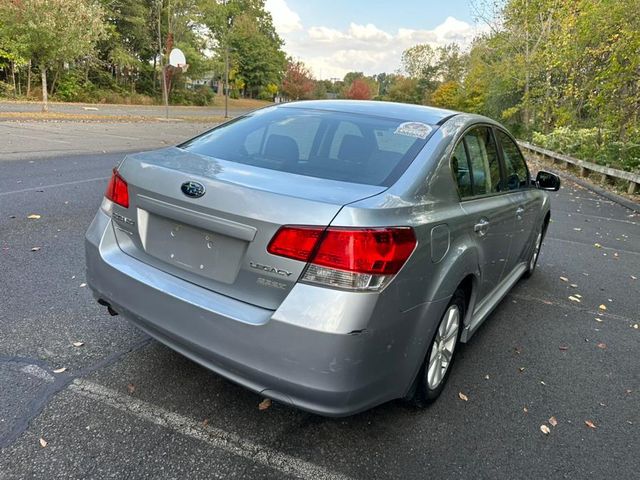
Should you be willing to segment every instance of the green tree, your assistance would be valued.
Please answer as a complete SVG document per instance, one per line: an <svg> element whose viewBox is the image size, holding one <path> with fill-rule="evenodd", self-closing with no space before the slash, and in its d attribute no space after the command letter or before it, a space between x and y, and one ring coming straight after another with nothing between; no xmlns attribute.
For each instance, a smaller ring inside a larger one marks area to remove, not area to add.
<svg viewBox="0 0 640 480"><path fill-rule="evenodd" d="M42 81L43 111L47 111L47 69L57 62L71 62L92 52L96 43L104 33L104 26L102 22L103 11L98 4L87 0L22 0L0 3L0 20L4 25L3 30L16 39L17 48L21 56L31 59L39 67Z"/></svg>
<svg viewBox="0 0 640 480"><path fill-rule="evenodd" d="M280 84L287 65L286 56L282 49L283 42L275 30L271 16L265 9L264 0L227 0L223 2L204 1L201 5L203 22L209 29L216 42L218 56L223 59L228 48L230 52L232 67L237 73L237 77L244 82L244 90L250 97L254 97L269 84Z"/></svg>

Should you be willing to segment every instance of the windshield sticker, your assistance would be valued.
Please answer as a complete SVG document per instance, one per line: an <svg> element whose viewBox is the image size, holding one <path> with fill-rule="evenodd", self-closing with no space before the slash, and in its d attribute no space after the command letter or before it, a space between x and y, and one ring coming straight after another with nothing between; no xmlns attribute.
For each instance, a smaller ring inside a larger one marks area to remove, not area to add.
<svg viewBox="0 0 640 480"><path fill-rule="evenodd" d="M432 129L429 125L419 122L406 122L399 125L396 129L394 133L396 134L408 136L416 138L424 139L428 136Z"/></svg>

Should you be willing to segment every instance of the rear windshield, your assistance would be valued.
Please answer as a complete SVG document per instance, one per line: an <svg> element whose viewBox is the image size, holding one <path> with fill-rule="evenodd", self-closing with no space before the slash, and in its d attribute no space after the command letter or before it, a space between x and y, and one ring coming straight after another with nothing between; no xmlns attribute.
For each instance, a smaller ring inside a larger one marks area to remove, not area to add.
<svg viewBox="0 0 640 480"><path fill-rule="evenodd" d="M390 185L401 175L425 144L434 128L428 124L358 114L298 108L272 107L257 111L218 127L181 145L184 150L215 158L275 170L320 178L373 185Z"/></svg>

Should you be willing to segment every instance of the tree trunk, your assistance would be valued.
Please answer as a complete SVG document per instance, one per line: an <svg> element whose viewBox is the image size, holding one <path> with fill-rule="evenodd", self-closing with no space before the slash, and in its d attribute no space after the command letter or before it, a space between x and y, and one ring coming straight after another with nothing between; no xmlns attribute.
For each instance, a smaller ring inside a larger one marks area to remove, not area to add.
<svg viewBox="0 0 640 480"><path fill-rule="evenodd" d="M52 80L51 86L49 92L50 95L53 95L56 84L59 74L60 69L57 69L54 75L53 82Z"/></svg>
<svg viewBox="0 0 640 480"><path fill-rule="evenodd" d="M28 65L27 85L26 96L29 97L31 92L31 72L32 74L31 66L32 68L31 60L29 60Z"/></svg>
<svg viewBox="0 0 640 480"><path fill-rule="evenodd" d="M15 97L17 91L16 88L15 68L15 62L11 62L11 72L13 88L13 96Z"/></svg>
<svg viewBox="0 0 640 480"><path fill-rule="evenodd" d="M40 68L41 72L42 92L42 112L48 112L48 98L47 85L46 66L41 64Z"/></svg>

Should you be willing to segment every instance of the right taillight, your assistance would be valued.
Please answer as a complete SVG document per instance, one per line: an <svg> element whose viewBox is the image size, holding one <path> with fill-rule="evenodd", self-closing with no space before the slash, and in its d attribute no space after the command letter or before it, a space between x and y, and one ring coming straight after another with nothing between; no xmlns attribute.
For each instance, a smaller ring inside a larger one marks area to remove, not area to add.
<svg viewBox="0 0 640 480"><path fill-rule="evenodd" d="M334 227L327 228L300 226L285 226L278 231L268 246L269 253L308 262L309 263L302 277L303 281L352 290L380 290L401 269L415 248L417 242L413 229L409 227L366 228Z"/></svg>
<svg viewBox="0 0 640 480"><path fill-rule="evenodd" d="M126 181L119 175L118 170L114 168L105 193L105 197L109 200L125 208L129 207L128 187Z"/></svg>

